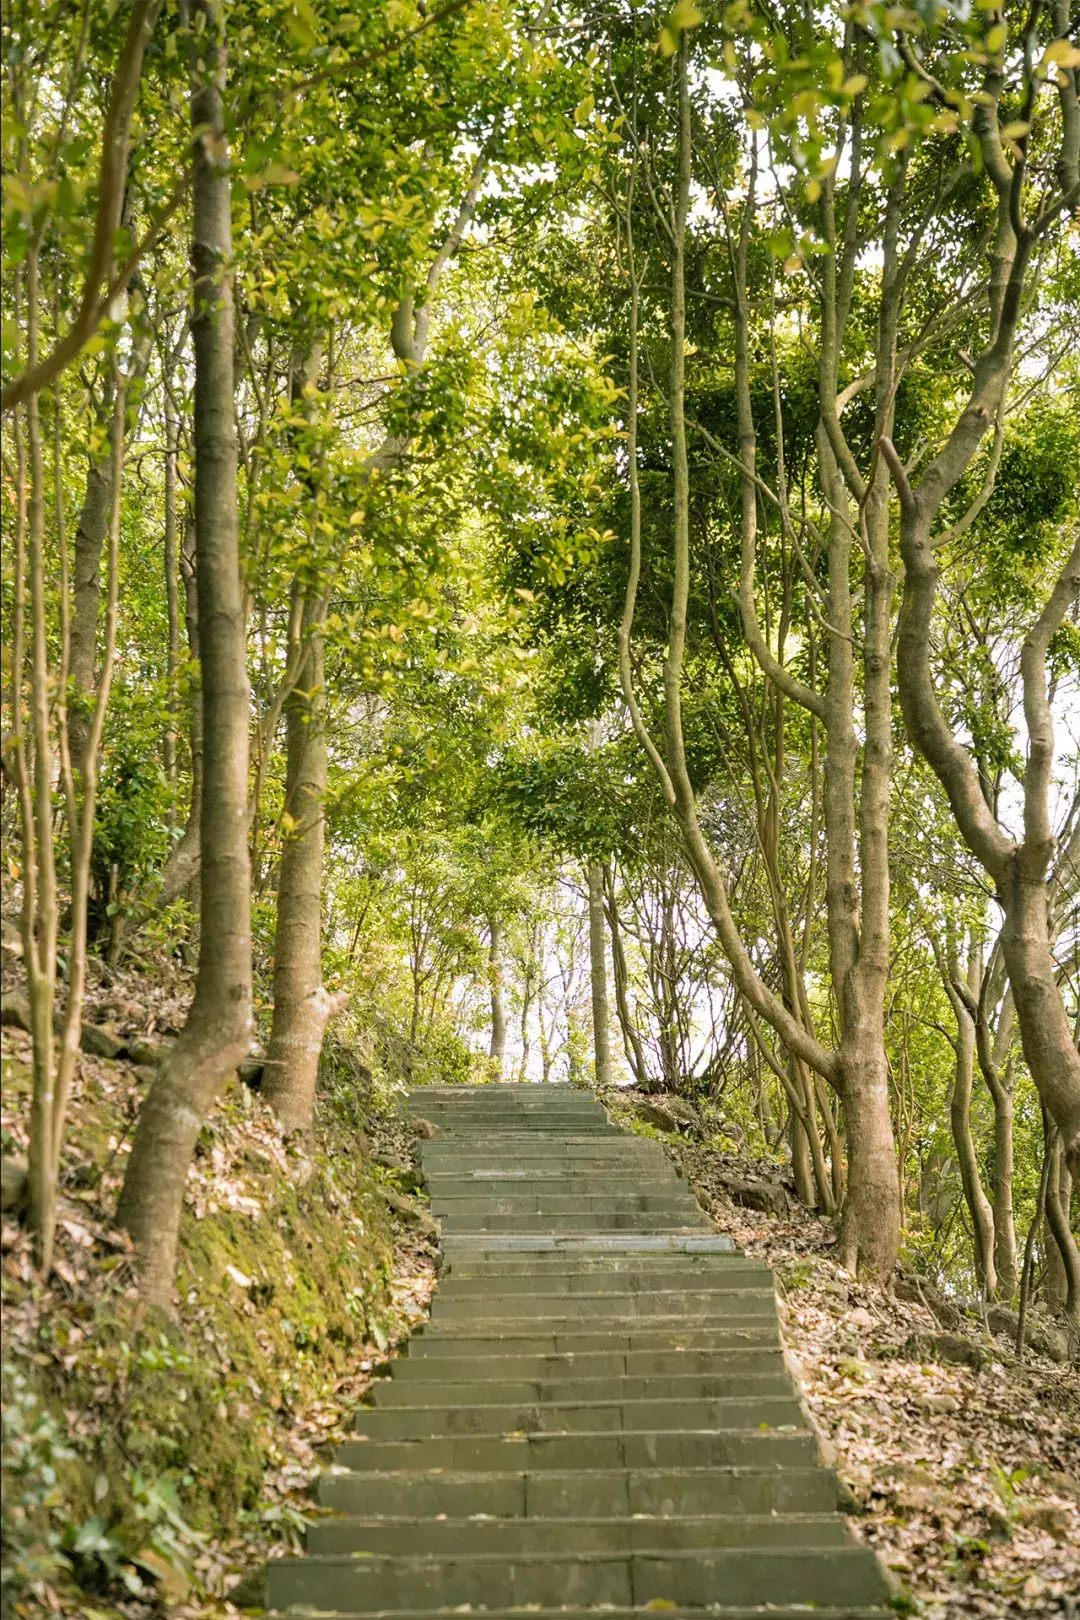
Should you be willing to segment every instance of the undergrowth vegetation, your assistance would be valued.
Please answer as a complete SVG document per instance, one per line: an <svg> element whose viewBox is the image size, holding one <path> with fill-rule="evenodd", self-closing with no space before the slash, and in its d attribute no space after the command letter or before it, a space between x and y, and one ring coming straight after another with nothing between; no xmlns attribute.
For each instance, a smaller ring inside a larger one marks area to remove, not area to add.
<svg viewBox="0 0 1080 1620"><path fill-rule="evenodd" d="M314 1141L302 1152L287 1142L272 1111L237 1080L201 1132L184 1212L176 1317L139 1304L129 1243L108 1218L143 1082L128 1064L85 1058L68 1136L57 1267L47 1287L34 1276L26 1234L5 1222L2 1285L6 1333L3 1371L4 1571L6 1613L30 1613L37 1602L102 1605L126 1599L180 1601L275 1543L297 1541L304 1522L293 1495L305 1482L312 1457L296 1450L298 1432L314 1446L336 1419L335 1391L403 1334L404 1314L393 1294L394 1237L381 1191L388 1175L363 1151L354 1094L331 1084L322 1092ZM4 1031L4 1152L24 1152L30 1086L25 1035Z"/></svg>

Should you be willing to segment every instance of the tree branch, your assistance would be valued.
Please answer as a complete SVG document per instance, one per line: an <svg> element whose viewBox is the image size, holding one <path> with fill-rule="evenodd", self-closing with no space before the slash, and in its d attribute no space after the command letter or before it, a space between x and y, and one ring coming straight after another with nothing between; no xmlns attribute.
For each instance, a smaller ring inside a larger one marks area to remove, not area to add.
<svg viewBox="0 0 1080 1620"><path fill-rule="evenodd" d="M42 360L16 376L0 395L0 409L6 411L37 393L79 353L96 330L114 297L125 287L150 239L128 263L123 274L110 283L104 297L100 296L101 286L109 271L123 206L131 125L146 45L153 33L163 0L135 0L122 52L114 75L103 129L98 181L98 203L90 254L78 310L69 331ZM159 225L163 225L180 200L176 193ZM184 190L191 176L184 176Z"/></svg>

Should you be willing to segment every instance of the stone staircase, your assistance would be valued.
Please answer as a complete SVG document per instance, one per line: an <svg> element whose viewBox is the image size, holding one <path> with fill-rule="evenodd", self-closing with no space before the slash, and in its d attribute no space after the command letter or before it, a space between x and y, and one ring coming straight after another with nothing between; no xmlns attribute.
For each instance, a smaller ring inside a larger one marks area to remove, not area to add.
<svg viewBox="0 0 1080 1620"><path fill-rule="evenodd" d="M820 1463L781 1355L771 1274L716 1232L658 1145L615 1128L588 1093L561 1086L424 1087L409 1104L440 1127L422 1153L433 1212L442 1224L443 1272L429 1323L356 1419L357 1439L340 1447L320 1487L320 1502L336 1514L311 1525L307 1557L276 1560L267 1571L267 1602L273 1611L429 1620L455 1611L620 1620L649 1611L768 1620L885 1620L889 1591L873 1554L853 1542L837 1509L836 1480Z"/></svg>

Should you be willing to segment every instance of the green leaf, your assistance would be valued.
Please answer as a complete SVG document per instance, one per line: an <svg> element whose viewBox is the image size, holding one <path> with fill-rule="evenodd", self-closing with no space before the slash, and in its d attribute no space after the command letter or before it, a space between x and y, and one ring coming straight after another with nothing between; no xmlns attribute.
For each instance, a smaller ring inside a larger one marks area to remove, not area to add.
<svg viewBox="0 0 1080 1620"><path fill-rule="evenodd" d="M311 49L317 42L317 17L313 7L308 0L293 0L290 8L286 15L286 23L290 33L297 43L305 49Z"/></svg>

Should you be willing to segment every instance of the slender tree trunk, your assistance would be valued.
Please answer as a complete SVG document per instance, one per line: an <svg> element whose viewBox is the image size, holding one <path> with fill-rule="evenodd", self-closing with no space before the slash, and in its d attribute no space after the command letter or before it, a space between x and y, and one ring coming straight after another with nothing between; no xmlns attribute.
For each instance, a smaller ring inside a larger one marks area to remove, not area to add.
<svg viewBox="0 0 1080 1620"><path fill-rule="evenodd" d="M830 1096L824 1081L819 1075L813 1074L812 1079L814 1095L825 1129L826 1138L829 1145L829 1168L831 1195L831 1206L834 1211L841 1207L845 1189L843 1144Z"/></svg>
<svg viewBox="0 0 1080 1620"><path fill-rule="evenodd" d="M494 1075L499 1081L503 1079L507 1031L504 989L504 964L502 950L502 924L492 917L489 921L489 982L491 1013L491 1033L489 1049L489 1057Z"/></svg>
<svg viewBox="0 0 1080 1620"><path fill-rule="evenodd" d="M68 745L77 787L80 791L98 686L96 674L101 604L101 566L105 543L109 534L113 501L116 458L123 455L123 442L128 426L127 413L115 409L116 377L110 374L105 385L96 425L105 442L90 454L82 506L75 534L72 610L69 647L69 680ZM148 369L154 345L149 327L137 333L122 387L128 396L142 383Z"/></svg>
<svg viewBox="0 0 1080 1620"><path fill-rule="evenodd" d="M75 532L72 613L70 637L68 730L71 762L78 781L82 776L93 701L101 591L100 570L112 501L112 467L115 426L112 406L113 382L111 370L97 424L106 441L100 451L90 454L81 511Z"/></svg>
<svg viewBox="0 0 1080 1620"><path fill-rule="evenodd" d="M96 688L83 694L89 706L79 782L72 765L67 702L71 651L70 582L63 481L61 402L56 401L53 517L60 565L59 598L60 657L55 675L49 664L48 574L46 561L44 463L38 395L32 392L25 407L26 434L18 417L15 424L16 492L12 659L12 726L10 746L18 788L22 839L23 941L31 1014L32 1068L29 1157L29 1222L37 1261L45 1277L51 1269L56 1225L59 1172L67 1101L77 1064L85 983L87 912L99 751L111 684L116 638L124 388L116 372L109 491L108 607L102 673ZM67 967L67 1003L61 1020L59 1050L55 1040L55 996L58 964L59 898L55 853L54 766L58 764L69 847L70 931ZM39 331L39 238L27 254L27 359L33 364ZM34 753L28 762L23 727L27 585L31 624L30 717Z"/></svg>
<svg viewBox="0 0 1080 1620"><path fill-rule="evenodd" d="M1046 1290L1052 1304L1080 1331L1080 1250L1069 1218L1073 1188L1070 1174L1061 1149L1060 1134L1055 1132L1053 1157L1047 1181L1046 1202L1046 1223L1051 1241L1047 1245L1050 1271L1055 1283Z"/></svg>
<svg viewBox="0 0 1080 1620"><path fill-rule="evenodd" d="M1012 1300L1020 1283L1015 1224L1013 1187L1014 1177L1014 1114L1011 1088L1003 1087L993 1095L994 1113L993 1212L995 1241L994 1257L999 1293L1004 1300Z"/></svg>
<svg viewBox="0 0 1080 1620"><path fill-rule="evenodd" d="M180 553L180 568L184 589L185 628L189 652L195 662L193 675L189 721L190 773L190 795L188 812L183 833L171 852L161 873L153 903L158 907L167 907L198 882L200 861L200 830L203 772L203 713L201 672L198 665L200 643L198 577L193 549L188 542L193 536L193 528L186 537Z"/></svg>
<svg viewBox="0 0 1080 1620"><path fill-rule="evenodd" d="M954 1045L955 1057L954 1082L950 1105L950 1122L964 1196L972 1226L975 1268L984 1299L994 1298L998 1290L995 1259L995 1240L993 1210L983 1188L971 1123L971 1113L976 1037L975 1024L965 1000L954 985L959 973L954 965L942 964L945 986L956 1017L957 1033ZM968 986L973 999L978 993L978 982L971 983L972 974L978 971L974 958L969 973Z"/></svg>
<svg viewBox="0 0 1080 1620"><path fill-rule="evenodd" d="M67 1104L78 1063L86 976L88 909L101 743L114 670L118 620L120 531L126 397L126 381L117 368L114 378L114 411L108 532L106 606L102 666L92 697L88 728L82 740L81 778L77 780L71 755L66 706L61 702L57 708L60 760L70 852L70 933L67 976L68 988L57 1071L53 1126L54 1172L58 1176ZM67 553L60 460L58 454L55 499L57 529L66 591ZM111 920L112 930L118 931L122 923L119 894ZM63 630L67 625L66 601L62 615Z"/></svg>
<svg viewBox="0 0 1080 1620"><path fill-rule="evenodd" d="M979 998L971 1002L970 1011L975 1023L976 1049L981 1073L992 1099L994 1115L994 1151L991 1181L994 1237L994 1259L999 1295L1005 1301L1013 1300L1019 1285L1019 1274L1014 1207L1014 1122L1012 1062L1009 1052L1014 1025L1012 994L1007 988L1000 1010L996 1035L992 1040L987 1018L988 998L997 975L992 961L988 966Z"/></svg>
<svg viewBox="0 0 1080 1620"><path fill-rule="evenodd" d="M340 999L327 993L322 981L321 900L328 760L325 727L325 663L320 607L309 600L305 605L303 630L308 647L297 683L286 704L286 763L285 808L292 822L283 842L278 883L274 967L274 1010L262 1089L289 1132L307 1132L311 1130L319 1060L327 1024L340 1008Z"/></svg>
<svg viewBox="0 0 1080 1620"><path fill-rule="evenodd" d="M610 932L617 1013L626 1057L636 1084L644 1087L648 1077L648 1069L640 1033L630 1011L628 994L629 978L617 907L613 874L610 866L605 865L603 869L607 916Z"/></svg>
<svg viewBox="0 0 1080 1620"><path fill-rule="evenodd" d="M204 751L201 827L202 924L195 999L185 1026L143 1105L119 1203L118 1220L133 1234L139 1252L143 1298L154 1304L169 1305L187 1175L197 1136L221 1086L247 1052L251 1029L250 869L247 842L247 788L249 708L244 615L237 540L237 450L234 407L230 189L224 109L225 66L224 17L214 0L192 0L182 6L183 21L203 24L193 41L191 115L196 137L193 191L195 516Z"/></svg>
<svg viewBox="0 0 1080 1620"><path fill-rule="evenodd" d="M793 1166L800 1198L808 1207L820 1206L826 1214L832 1214L836 1206L832 1199L828 1168L825 1162L820 1138L814 1125L814 1095L804 1066L789 1052L786 1068L768 1046L753 1010L747 1004L745 1012L758 1056L763 1058L780 1083L788 1104L789 1116L788 1127L793 1159ZM784 1126L775 1133L777 1141L783 1136Z"/></svg>
<svg viewBox="0 0 1080 1620"><path fill-rule="evenodd" d="M538 1033L541 1058L542 1082L547 1084L550 1080L552 1061L551 1045L547 1027L544 1021L544 1009L542 993L538 998Z"/></svg>
<svg viewBox="0 0 1080 1620"><path fill-rule="evenodd" d="M813 1173L808 1132L799 1115L793 1107L789 1107L789 1135L796 1194L802 1204L808 1208L815 1208L817 1201L817 1190ZM789 1076L793 1091L799 1083L794 1067L794 1059L789 1056Z"/></svg>
<svg viewBox="0 0 1080 1620"><path fill-rule="evenodd" d="M521 1055L518 1074L519 1081L524 1083L528 1076L528 1066L531 1047L530 1030L530 1018L536 987L538 971L534 938L530 935L526 956L523 965L523 979L520 1018Z"/></svg>
<svg viewBox="0 0 1080 1620"><path fill-rule="evenodd" d="M598 1089L608 1089L612 1083L612 1069L610 1047L609 1008L606 956L606 931L603 892L603 868L599 862L589 861L587 869L589 916L590 967L595 1082Z"/></svg>
<svg viewBox="0 0 1080 1620"><path fill-rule="evenodd" d="M29 1215L37 1260L44 1275L49 1275L57 1215L57 1156L54 1149L57 1072L53 1034L53 1004L57 982L57 938L60 922L52 799L53 750L49 724L49 621L46 616L49 587L45 573L45 469L37 394L26 404L26 434L29 450L29 601L31 608L31 648L32 832L28 838L35 850L36 892L33 900L25 884L24 924L32 1041L31 1150L29 1154ZM35 362L39 324L38 243L32 248L28 290L28 365Z"/></svg>
<svg viewBox="0 0 1080 1620"><path fill-rule="evenodd" d="M23 862L22 930L31 1015L32 1069L29 1168L29 1220L37 1263L46 1276L51 1266L56 1224L57 1181L54 1143L56 1066L53 1024L59 918L53 826L52 777L53 759L49 723L49 705L44 467L38 398L32 394L25 407L26 437L16 428L18 468L12 749L18 778ZM35 364L38 350L40 240L34 241L28 254L26 323L28 368ZM29 740L22 731L24 621L27 593L30 615ZM32 743L32 760L27 759L27 740Z"/></svg>
<svg viewBox="0 0 1080 1620"><path fill-rule="evenodd" d="M179 425L172 404L167 402L165 416L165 483L164 568L168 630L167 709L168 718L164 738L164 765L170 784L175 784L177 741L177 685L180 657L179 561L177 537L177 472L179 437ZM170 825L175 806L170 803Z"/></svg>

